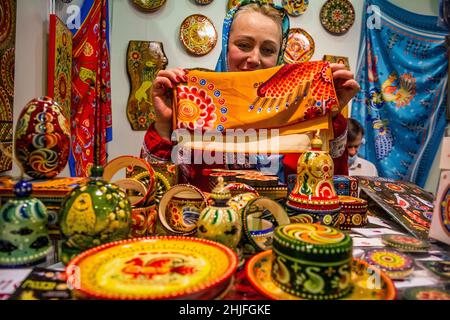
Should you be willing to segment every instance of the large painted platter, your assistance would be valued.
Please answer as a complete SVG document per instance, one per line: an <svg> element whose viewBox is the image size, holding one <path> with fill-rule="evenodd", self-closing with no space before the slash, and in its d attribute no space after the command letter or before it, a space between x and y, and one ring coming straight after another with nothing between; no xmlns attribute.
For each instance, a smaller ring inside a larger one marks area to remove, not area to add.
<svg viewBox="0 0 450 320"><path fill-rule="evenodd" d="M108 243L88 250L74 258L66 267L66 274L71 284L84 298L93 299L153 300L158 299L210 299L216 297L219 293L224 291L229 284L232 276L237 269L238 261L237 255L228 247L209 240L187 237L146 237Z"/></svg>

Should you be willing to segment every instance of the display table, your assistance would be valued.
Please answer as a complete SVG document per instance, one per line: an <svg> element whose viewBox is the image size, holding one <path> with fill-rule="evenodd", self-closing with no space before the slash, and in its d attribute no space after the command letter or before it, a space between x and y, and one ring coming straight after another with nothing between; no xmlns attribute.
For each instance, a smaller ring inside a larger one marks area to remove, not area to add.
<svg viewBox="0 0 450 320"><path fill-rule="evenodd" d="M439 276L427 268L424 263L428 261L450 261L450 250L449 246L433 241L428 251L424 253L407 254L414 260L414 271L404 280L394 280L394 284L397 290L397 294L396 299L406 299L403 295L405 289L415 287L425 287L447 289L450 283L449 278ZM363 229L353 229L350 233L354 243L353 254L354 258L360 258L366 250L377 248L385 247L381 242L381 237L376 235L377 231L380 235L384 232L391 233L407 234L393 221L369 215L369 224ZM263 300L267 298L256 290L247 279L245 271L245 266L241 266L233 276L233 282L223 294L219 298L225 300ZM18 287L21 282L29 273L33 269L29 268L21 269L0 269L0 299L7 299L14 291L14 287ZM54 260L54 254L50 254L46 262L38 266L50 269L59 270L64 270L64 266L60 263ZM440 299L440 297L430 295L430 299Z"/></svg>

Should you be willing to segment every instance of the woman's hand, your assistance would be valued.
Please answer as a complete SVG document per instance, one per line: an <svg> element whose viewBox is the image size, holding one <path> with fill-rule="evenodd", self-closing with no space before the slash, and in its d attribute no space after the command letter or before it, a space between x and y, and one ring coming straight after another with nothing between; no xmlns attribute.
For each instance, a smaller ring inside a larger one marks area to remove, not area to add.
<svg viewBox="0 0 450 320"><path fill-rule="evenodd" d="M333 111L333 117L340 113L341 111L356 94L360 91L360 87L358 83L354 78L353 73L345 69L345 65L335 63L331 63L330 65L333 77L334 84L337 96L339 103L339 110Z"/></svg>
<svg viewBox="0 0 450 320"><path fill-rule="evenodd" d="M156 119L155 124L155 128L161 137L170 140L172 120L172 90L178 83L187 81L187 70L179 68L176 69L160 70L157 74L152 86L152 93L153 104L155 111Z"/></svg>

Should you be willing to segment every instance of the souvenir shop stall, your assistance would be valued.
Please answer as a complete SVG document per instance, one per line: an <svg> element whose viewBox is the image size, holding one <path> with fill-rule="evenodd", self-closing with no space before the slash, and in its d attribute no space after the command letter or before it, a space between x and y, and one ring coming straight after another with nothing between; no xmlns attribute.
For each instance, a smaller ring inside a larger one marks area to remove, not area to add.
<svg viewBox="0 0 450 320"><path fill-rule="evenodd" d="M427 16L405 10L388 0L257 1L276 5L291 22L285 33L285 49L275 67L243 72L229 72L221 54L215 72L199 59L228 50L220 38L227 40L234 13L250 1L191 0L182 6L178 0L43 0L48 9L46 24L45 90L18 107L18 53L15 49L18 16L26 11L21 0L8 0L0 2L0 60L0 299L23 300L73 299L160 300L297 300L450 300L450 130L445 131L450 117L448 93L449 21L450 1L429 1L436 6L436 16ZM160 116L155 108L153 85L159 71L168 69L171 56L188 57L186 75L170 90L172 127L183 137L175 143L164 141L152 131ZM165 39L122 39L126 47L115 46L114 25L120 9L125 18L128 11L152 27L177 11L176 35L163 33ZM358 154L374 163L380 176L349 176L345 124L340 133L334 118L356 118L365 129L365 141ZM360 89L346 108L339 107L340 91L331 68L334 62L353 72ZM352 57L332 49L342 41L355 47ZM313 19L324 36L315 38L306 29ZM317 57L318 38L329 40L327 51ZM435 186L429 190L431 173L436 176ZM358 34L360 42L345 36ZM229 141L229 132L241 132ZM226 16L223 30L218 18ZM214 20L205 15L214 9Z"/></svg>

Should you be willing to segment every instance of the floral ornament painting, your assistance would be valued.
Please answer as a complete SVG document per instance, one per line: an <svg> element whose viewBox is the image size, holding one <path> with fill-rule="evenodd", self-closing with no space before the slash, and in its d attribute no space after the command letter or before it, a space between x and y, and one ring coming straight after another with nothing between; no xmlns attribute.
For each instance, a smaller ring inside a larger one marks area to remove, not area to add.
<svg viewBox="0 0 450 320"><path fill-rule="evenodd" d="M338 102L333 84L331 70L328 62L317 61L311 62L292 64L261 70L242 73L230 72L221 73L192 70L188 74L188 82L177 85L176 96L176 109L174 123L174 128L185 129L191 132L195 130L223 132L228 129L261 129L280 128L280 135L295 133L303 133L311 130L313 124L315 129L329 129L329 123L327 115L334 109L338 107Z"/></svg>

